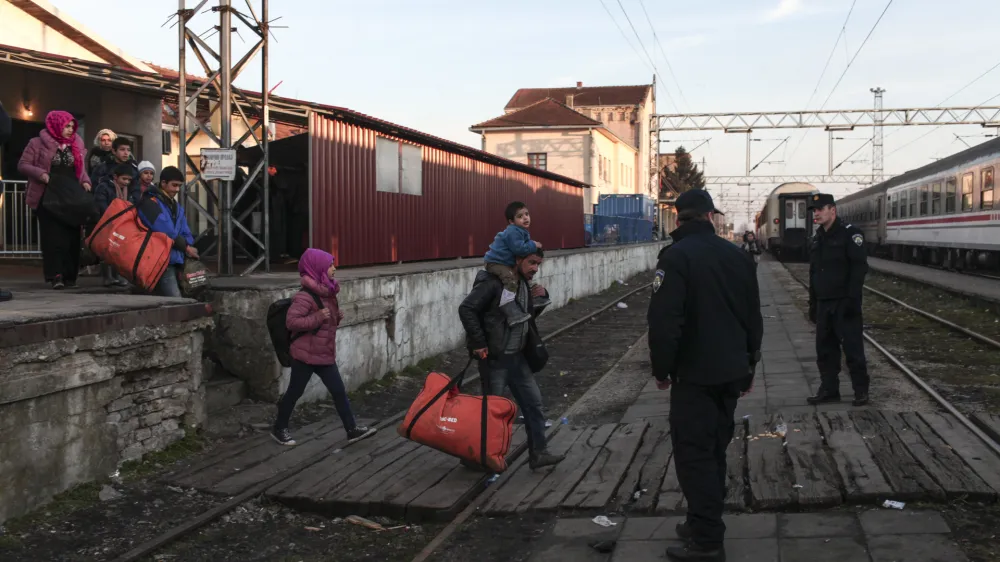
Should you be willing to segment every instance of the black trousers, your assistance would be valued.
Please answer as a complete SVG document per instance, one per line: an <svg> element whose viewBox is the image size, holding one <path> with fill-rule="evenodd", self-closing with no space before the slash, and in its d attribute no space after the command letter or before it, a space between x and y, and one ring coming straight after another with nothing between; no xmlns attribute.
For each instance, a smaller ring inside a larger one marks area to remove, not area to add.
<svg viewBox="0 0 1000 562"><path fill-rule="evenodd" d="M816 315L816 341L817 363L821 376L821 389L839 395L839 375L841 368L841 350L846 357L846 361L855 394L868 392L870 379L867 370L864 347L861 307L846 299L822 300L817 302Z"/></svg>
<svg viewBox="0 0 1000 562"><path fill-rule="evenodd" d="M75 282L78 276L81 247L81 231L80 227L69 226L59 221L46 211L41 205L36 212L40 225L40 242L43 261L43 271L44 277L47 282L53 281L57 275L61 275L64 282Z"/></svg>
<svg viewBox="0 0 1000 562"><path fill-rule="evenodd" d="M292 413L297 402L304 392L314 372L319 377L332 396L336 410L345 430L353 429L357 425L352 411L345 386L336 363L332 365L310 365L294 359L291 366L290 380L287 389L278 402L278 412L274 426L276 430L287 429Z"/></svg>
<svg viewBox="0 0 1000 562"><path fill-rule="evenodd" d="M726 528L722 518L727 485L726 450L733 437L735 428L733 417L741 390L746 387L747 381L708 386L697 385L680 381L672 386L670 401L670 427L674 461L679 483L688 505L687 520L693 535L693 541L700 545L718 546L723 543Z"/></svg>

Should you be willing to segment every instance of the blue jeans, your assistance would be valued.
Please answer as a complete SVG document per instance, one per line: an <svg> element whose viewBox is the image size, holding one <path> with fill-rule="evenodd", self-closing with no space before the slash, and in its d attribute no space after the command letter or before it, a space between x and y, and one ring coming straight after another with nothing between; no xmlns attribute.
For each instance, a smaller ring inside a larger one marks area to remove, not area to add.
<svg viewBox="0 0 1000 562"><path fill-rule="evenodd" d="M182 297L177 278L178 270L180 266L174 265L169 265L165 270L154 290L154 294L165 297Z"/></svg>
<svg viewBox="0 0 1000 562"><path fill-rule="evenodd" d="M489 395L502 396L505 386L509 388L512 396L524 418L526 429L528 448L531 453L539 453L546 450L545 419L542 410L542 396L533 375L522 354L504 356L498 359L488 359L479 363L483 386ZM486 385L488 380L488 391Z"/></svg>
<svg viewBox="0 0 1000 562"><path fill-rule="evenodd" d="M353 429L357 426L352 412L346 389L336 364L319 366L310 365L297 360L292 361L290 380L287 388L278 403L278 413L274 426L276 430L287 429L294 407L302 395L313 374L317 374L333 397L335 407L345 430Z"/></svg>

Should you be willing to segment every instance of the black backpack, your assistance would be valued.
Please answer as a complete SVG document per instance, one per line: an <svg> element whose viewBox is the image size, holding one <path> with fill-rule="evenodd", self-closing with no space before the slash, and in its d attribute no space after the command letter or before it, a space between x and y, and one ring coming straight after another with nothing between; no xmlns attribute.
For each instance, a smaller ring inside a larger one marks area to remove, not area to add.
<svg viewBox="0 0 1000 562"><path fill-rule="evenodd" d="M286 320L288 311L292 303L293 298L285 298L273 302L267 310L266 321L267 328L279 362L284 367L291 366L290 346L293 341L306 333L304 332L292 333L287 328ZM319 296L309 291L302 290L312 296L320 310L325 308ZM310 333L314 334L318 332L318 327Z"/></svg>

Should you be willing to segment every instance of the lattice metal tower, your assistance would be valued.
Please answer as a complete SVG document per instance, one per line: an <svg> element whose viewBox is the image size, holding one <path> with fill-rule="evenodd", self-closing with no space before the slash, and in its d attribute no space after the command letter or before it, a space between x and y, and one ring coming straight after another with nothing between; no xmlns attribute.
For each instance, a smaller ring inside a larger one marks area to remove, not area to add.
<svg viewBox="0 0 1000 562"><path fill-rule="evenodd" d="M883 128L884 116L882 111L883 107L883 93L886 91L878 86L869 90L874 94L874 116L875 124L873 132L872 184L878 183L883 176L884 169L883 152Z"/></svg>
<svg viewBox="0 0 1000 562"><path fill-rule="evenodd" d="M269 272L269 183L266 169L269 153L269 112L268 53L269 39L268 0L258 0L260 16L249 0L245 2L248 14L233 7L232 0L220 0L208 10L218 15L218 22L213 29L218 35L218 52L203 39L203 35L190 27L192 20L210 0L198 0L195 8L186 8L184 0L178 0L178 18L179 70L178 89L179 169L186 175L190 169L195 178L186 180L180 195L188 209L198 216L195 244L203 247L202 255L217 257L220 275L234 275L237 260L250 264L240 274L252 273L260 267ZM198 136L204 136L220 149L237 149L250 139L260 150L260 156L243 172L237 171L238 191L234 192L233 180L205 179L202 168L186 150ZM233 83L258 55L261 68L260 104L254 101ZM237 32L237 22L252 33L256 41L233 65L232 35ZM195 91L190 91L186 72L188 50L195 56L208 81L191 84ZM198 112L198 98L208 98L210 110L207 116ZM234 138L233 121L238 116L237 124L245 130L239 138ZM210 122L218 113L218 131Z"/></svg>

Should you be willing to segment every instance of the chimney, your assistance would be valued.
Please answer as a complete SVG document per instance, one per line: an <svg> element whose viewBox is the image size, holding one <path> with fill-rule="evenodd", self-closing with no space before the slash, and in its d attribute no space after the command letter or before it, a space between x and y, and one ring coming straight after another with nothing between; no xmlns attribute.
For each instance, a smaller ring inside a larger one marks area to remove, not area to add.
<svg viewBox="0 0 1000 562"><path fill-rule="evenodd" d="M576 86L578 89L583 87L583 83L582 81L578 81L576 84Z"/></svg>
<svg viewBox="0 0 1000 562"><path fill-rule="evenodd" d="M574 104L573 99L574 101L574 95L572 94L567 94L565 99L566 99L565 103L568 107L573 108Z"/></svg>

